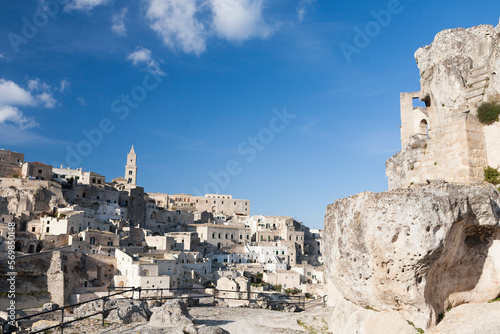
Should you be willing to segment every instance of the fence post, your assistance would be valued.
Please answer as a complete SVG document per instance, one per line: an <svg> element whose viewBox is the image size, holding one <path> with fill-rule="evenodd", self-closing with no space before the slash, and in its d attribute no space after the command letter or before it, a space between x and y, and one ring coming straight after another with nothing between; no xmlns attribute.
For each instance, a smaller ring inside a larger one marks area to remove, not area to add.
<svg viewBox="0 0 500 334"><path fill-rule="evenodd" d="M138 299L141 300L141 287L139 287L138 290Z"/></svg>
<svg viewBox="0 0 500 334"><path fill-rule="evenodd" d="M102 325L104 328L104 324L105 314L104 316L105 309L106 297L103 297L102 300Z"/></svg>
<svg viewBox="0 0 500 334"><path fill-rule="evenodd" d="M63 333L64 329L64 307L62 307L61 310L61 334Z"/></svg>
<svg viewBox="0 0 500 334"><path fill-rule="evenodd" d="M160 291L160 302L162 302L163 296L163 288L161 288Z"/></svg>

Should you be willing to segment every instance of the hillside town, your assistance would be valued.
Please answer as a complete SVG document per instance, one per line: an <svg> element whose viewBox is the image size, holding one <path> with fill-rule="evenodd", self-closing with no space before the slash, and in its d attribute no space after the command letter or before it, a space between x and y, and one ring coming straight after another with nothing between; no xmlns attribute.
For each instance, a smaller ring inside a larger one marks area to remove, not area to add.
<svg viewBox="0 0 500 334"><path fill-rule="evenodd" d="M34 293L48 290L51 301L60 305L69 305L90 300L114 288L173 289L215 287L221 290L291 292L312 297L325 295L322 251L322 231L310 228L288 216L252 215L250 199L234 199L231 195L211 194L200 196L184 194L150 193L138 185L140 178L138 157L133 146L126 155L125 174L109 181L106 176L90 171L26 161L23 153L0 149L0 251L5 255L8 250L9 227L15 226L15 250L17 255L18 293ZM31 277L38 277L37 282L30 282ZM33 267L33 263L38 263L38 271ZM44 272L43 263L48 269Z"/></svg>

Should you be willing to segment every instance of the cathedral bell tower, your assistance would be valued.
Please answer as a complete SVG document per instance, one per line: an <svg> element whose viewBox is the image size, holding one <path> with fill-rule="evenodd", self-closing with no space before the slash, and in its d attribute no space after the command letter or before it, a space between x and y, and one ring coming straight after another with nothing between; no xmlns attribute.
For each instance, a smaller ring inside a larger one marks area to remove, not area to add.
<svg viewBox="0 0 500 334"><path fill-rule="evenodd" d="M135 185L136 185L137 179L137 156L134 150L134 146L132 144L132 147L130 151L127 155L127 162L125 168L125 180L126 178L128 184Z"/></svg>

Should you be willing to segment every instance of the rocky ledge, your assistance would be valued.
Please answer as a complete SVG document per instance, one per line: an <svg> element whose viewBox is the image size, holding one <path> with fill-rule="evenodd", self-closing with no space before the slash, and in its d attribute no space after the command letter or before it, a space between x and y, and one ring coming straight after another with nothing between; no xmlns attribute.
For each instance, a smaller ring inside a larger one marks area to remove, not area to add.
<svg viewBox="0 0 500 334"><path fill-rule="evenodd" d="M415 327L424 329L434 326L447 309L469 302L486 302L495 298L500 294L500 196L497 188L486 183L464 184L432 183L431 184L379 193L366 192L336 201L327 207L325 219L324 255L329 285L329 300L335 307L329 328L338 328L340 332L375 333L379 325L387 333L415 333Z"/></svg>

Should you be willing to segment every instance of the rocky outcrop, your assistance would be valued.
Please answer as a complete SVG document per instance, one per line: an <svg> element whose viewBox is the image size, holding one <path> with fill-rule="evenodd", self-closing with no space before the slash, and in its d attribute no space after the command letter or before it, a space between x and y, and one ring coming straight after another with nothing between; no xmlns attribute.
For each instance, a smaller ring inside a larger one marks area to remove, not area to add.
<svg viewBox="0 0 500 334"><path fill-rule="evenodd" d="M106 321L113 323L128 324L133 323L146 322L149 320L152 313L149 309L148 304L144 301L135 301L126 299L113 299L106 303L106 308L113 308L106 317Z"/></svg>
<svg viewBox="0 0 500 334"><path fill-rule="evenodd" d="M186 305L182 301L178 300L171 300L166 302L163 306L154 310L149 323L149 326L154 327L164 327L187 326L193 326L193 320L188 311Z"/></svg>
<svg viewBox="0 0 500 334"><path fill-rule="evenodd" d="M324 230L324 254L329 288L329 299L335 306L331 328L344 328L346 334L352 326L367 329L358 333L372 333L373 323L392 321L404 327L404 320L411 321L417 327L426 328L435 324L439 315L448 308L469 302L484 302L492 299L500 294L500 195L496 188L488 184L457 184L435 183L428 185L379 193L364 193L338 200L327 208ZM392 333L404 333L400 330Z"/></svg>
<svg viewBox="0 0 500 334"><path fill-rule="evenodd" d="M17 217L23 214L30 215L30 213L49 211L55 207L62 206L66 206L67 202L64 200L62 190L59 184L54 182L33 180L18 179L12 178L10 179L0 178L0 214L11 214Z"/></svg>
<svg viewBox="0 0 500 334"><path fill-rule="evenodd" d="M416 93L401 93L401 134L402 150L387 161L386 168L390 189L422 183L428 180L444 180L450 182L478 182L482 180L484 168L488 166L500 167L500 121L486 126L479 122L477 115L478 106L486 102L500 103L500 23L496 28L490 25L483 25L465 29L461 28L445 30L437 34L432 44L418 49L414 55L420 72L420 91ZM413 107L413 97L425 102L426 107Z"/></svg>
<svg viewBox="0 0 500 334"><path fill-rule="evenodd" d="M49 328L55 326L56 326L60 323L57 321L41 320L36 322L31 326L31 330L32 332L41 331L44 329Z"/></svg>
<svg viewBox="0 0 500 334"><path fill-rule="evenodd" d="M500 302L490 302L492 303L470 304L462 305L452 309L446 313L442 321L437 326L426 332L427 334L450 333L469 333L492 334L496 334L499 332L500 324Z"/></svg>
<svg viewBox="0 0 500 334"><path fill-rule="evenodd" d="M466 29L462 28L443 30L436 35L432 44L418 49L414 55L421 75L421 87L420 96L423 101L428 97L437 102L434 109L445 117L463 108L475 108L477 103L498 98L500 94L500 78L497 72L500 68L500 25L495 28L490 25L481 25Z"/></svg>

